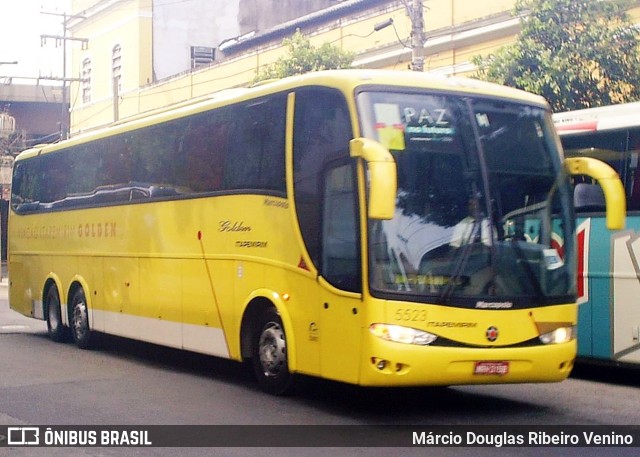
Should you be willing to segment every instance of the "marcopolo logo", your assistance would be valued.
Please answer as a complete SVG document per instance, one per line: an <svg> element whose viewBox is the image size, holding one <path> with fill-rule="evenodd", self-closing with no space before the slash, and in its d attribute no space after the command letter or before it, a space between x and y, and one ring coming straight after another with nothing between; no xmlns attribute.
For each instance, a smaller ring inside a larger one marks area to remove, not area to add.
<svg viewBox="0 0 640 457"><path fill-rule="evenodd" d="M486 337L489 342L494 342L498 339L499 333L498 328L494 326L490 326L486 331Z"/></svg>

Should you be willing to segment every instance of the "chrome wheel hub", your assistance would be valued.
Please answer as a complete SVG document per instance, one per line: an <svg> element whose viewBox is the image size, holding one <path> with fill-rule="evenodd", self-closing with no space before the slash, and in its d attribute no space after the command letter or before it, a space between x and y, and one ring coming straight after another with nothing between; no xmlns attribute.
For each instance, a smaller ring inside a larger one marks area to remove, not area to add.
<svg viewBox="0 0 640 457"><path fill-rule="evenodd" d="M266 377L276 377L285 369L286 359L286 346L284 333L279 325L272 322L263 330L259 340L259 354L260 364Z"/></svg>

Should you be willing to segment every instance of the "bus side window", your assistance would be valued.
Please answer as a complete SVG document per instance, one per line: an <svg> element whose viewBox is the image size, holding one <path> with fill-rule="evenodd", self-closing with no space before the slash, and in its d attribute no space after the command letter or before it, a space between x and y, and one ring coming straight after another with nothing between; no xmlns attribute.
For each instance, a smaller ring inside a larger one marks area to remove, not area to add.
<svg viewBox="0 0 640 457"><path fill-rule="evenodd" d="M229 134L230 142L225 152L224 189L229 190L250 190L278 192L284 193L286 189L285 178L285 124L286 94L278 94L273 96L226 108L228 114L234 121Z"/></svg>
<svg viewBox="0 0 640 457"><path fill-rule="evenodd" d="M42 168L38 181L38 200L42 203L50 203L64 199L67 195L67 185L70 181L70 176L72 169L68 158L70 154L60 153L54 153L44 157L42 161ZM45 179L45 172L45 168L48 177Z"/></svg>
<svg viewBox="0 0 640 457"><path fill-rule="evenodd" d="M634 139L634 135L625 129L620 130L608 130L572 135L566 135L561 137L566 157L591 157L607 163L617 172L624 185L628 210L640 209L640 175L637 170L638 161L637 150L640 146L640 138ZM577 196L574 190L574 205L577 212L603 212L605 207L592 204L597 190L590 191L585 188L580 191L580 195ZM575 176L571 178L575 189L578 183L585 183L596 185L589 177Z"/></svg>
<svg viewBox="0 0 640 457"><path fill-rule="evenodd" d="M286 96L282 95L274 96L265 106L260 115L260 121L263 125L263 133L261 138L260 171L260 188L283 193L286 191L285 162L285 142Z"/></svg>
<svg viewBox="0 0 640 457"><path fill-rule="evenodd" d="M217 191L222 188L224 161L224 152L227 148L229 124L221 119L217 119L213 114L195 117L187 126L184 135L178 147L183 161L177 181L178 185L195 193Z"/></svg>
<svg viewBox="0 0 640 457"><path fill-rule="evenodd" d="M361 282L358 241L355 175L354 169L349 163L329 170L325 174L323 202L322 247L322 275L333 285L344 290L359 292L361 288Z"/></svg>
<svg viewBox="0 0 640 457"><path fill-rule="evenodd" d="M293 163L294 197L301 233L312 261L319 269L321 265L321 251L323 187L323 173L330 162L342 158L349 158L348 144L352 137L352 129L349 120L348 108L344 97L337 91L328 89L313 88L297 90L296 94L293 144L294 152Z"/></svg>
<svg viewBox="0 0 640 457"><path fill-rule="evenodd" d="M98 144L103 148L103 153L101 156L101 161L98 169L103 170L96 178L97 186L114 185L125 185L132 181L132 151L122 135L111 138Z"/></svg>
<svg viewBox="0 0 640 457"><path fill-rule="evenodd" d="M640 210L640 170L638 170L638 157L640 150L640 145L636 145L634 149L630 151L629 158L629 179L626 185L628 188L626 193L628 197L627 206L627 210Z"/></svg>

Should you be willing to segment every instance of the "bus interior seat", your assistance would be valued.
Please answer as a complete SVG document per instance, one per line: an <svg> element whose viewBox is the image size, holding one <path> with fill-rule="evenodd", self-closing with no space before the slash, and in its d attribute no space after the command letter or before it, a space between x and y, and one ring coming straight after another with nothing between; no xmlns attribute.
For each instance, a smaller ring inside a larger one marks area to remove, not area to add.
<svg viewBox="0 0 640 457"><path fill-rule="evenodd" d="M604 211L606 207L604 194L602 188L597 184L579 183L575 185L574 192L574 204L576 211L580 212L599 211Z"/></svg>

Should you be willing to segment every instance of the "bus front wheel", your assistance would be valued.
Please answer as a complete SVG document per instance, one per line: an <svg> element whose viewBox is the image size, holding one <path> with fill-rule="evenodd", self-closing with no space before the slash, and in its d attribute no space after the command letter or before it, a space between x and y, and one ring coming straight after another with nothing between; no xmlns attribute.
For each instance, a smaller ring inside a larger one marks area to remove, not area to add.
<svg viewBox="0 0 640 457"><path fill-rule="evenodd" d="M61 305L57 286L55 284L48 288L45 299L46 307L46 317L48 333L51 340L55 342L63 342L65 339L65 328L62 322Z"/></svg>
<svg viewBox="0 0 640 457"><path fill-rule="evenodd" d="M91 347L92 341L92 333L89 326L88 308L86 298L82 288L78 288L72 295L71 306L71 325L73 338L76 345L82 349L87 349Z"/></svg>
<svg viewBox="0 0 640 457"><path fill-rule="evenodd" d="M286 337L281 319L275 309L271 308L263 312L257 322L254 338L252 361L255 374L262 390L270 394L279 395L285 394L291 386L293 377L288 368Z"/></svg>

